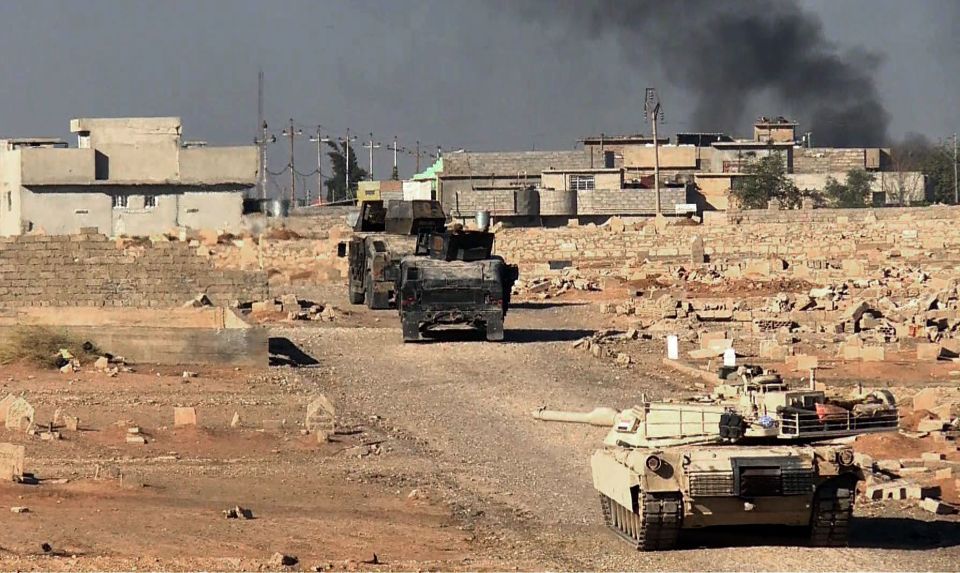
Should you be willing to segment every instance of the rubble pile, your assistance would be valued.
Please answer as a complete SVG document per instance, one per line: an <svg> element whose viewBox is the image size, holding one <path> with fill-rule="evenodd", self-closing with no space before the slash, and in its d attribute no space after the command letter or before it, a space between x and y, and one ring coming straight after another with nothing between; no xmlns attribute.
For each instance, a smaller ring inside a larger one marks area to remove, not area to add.
<svg viewBox="0 0 960 573"><path fill-rule="evenodd" d="M330 322L347 313L333 305L302 300L294 295L284 295L280 297L252 303L249 310L254 314L275 313L285 313L287 320L294 321L304 320L311 321L323 321Z"/></svg>
<svg viewBox="0 0 960 573"><path fill-rule="evenodd" d="M602 290L598 281L581 277L579 272L575 269L569 269L560 275L552 277L541 276L529 279L520 278L513 284L512 295L522 297L529 297L544 300L558 296L570 291L598 291Z"/></svg>
<svg viewBox="0 0 960 573"><path fill-rule="evenodd" d="M636 329L630 329L624 332L609 330L598 331L587 337L582 338L574 342L572 348L588 352L597 358L612 358L618 366L626 367L634 362L630 355L615 347L621 343L633 340L651 338L649 334L642 334Z"/></svg>

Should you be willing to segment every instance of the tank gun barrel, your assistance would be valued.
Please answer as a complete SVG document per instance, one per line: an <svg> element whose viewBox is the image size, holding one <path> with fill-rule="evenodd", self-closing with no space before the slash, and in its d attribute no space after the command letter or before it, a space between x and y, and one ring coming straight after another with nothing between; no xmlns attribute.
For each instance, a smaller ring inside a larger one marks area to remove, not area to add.
<svg viewBox="0 0 960 573"><path fill-rule="evenodd" d="M532 413L533 417L540 420L562 422L590 424L591 425L605 427L612 426L619 411L615 409L607 407L599 407L589 412L578 412L555 410L551 410L544 408L540 408Z"/></svg>

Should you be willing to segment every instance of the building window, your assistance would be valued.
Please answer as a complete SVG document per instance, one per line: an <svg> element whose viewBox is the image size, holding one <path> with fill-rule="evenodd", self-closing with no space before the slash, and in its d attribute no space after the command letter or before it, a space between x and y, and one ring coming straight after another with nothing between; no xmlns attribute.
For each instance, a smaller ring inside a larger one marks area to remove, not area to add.
<svg viewBox="0 0 960 573"><path fill-rule="evenodd" d="M593 175L570 175L570 190L580 191L581 190L595 190L595 179Z"/></svg>
<svg viewBox="0 0 960 573"><path fill-rule="evenodd" d="M112 195L112 205L114 209L121 208L126 208L128 204L128 196L124 195L118 195Z"/></svg>
<svg viewBox="0 0 960 573"><path fill-rule="evenodd" d="M144 195L144 208L151 209L157 207L157 195Z"/></svg>

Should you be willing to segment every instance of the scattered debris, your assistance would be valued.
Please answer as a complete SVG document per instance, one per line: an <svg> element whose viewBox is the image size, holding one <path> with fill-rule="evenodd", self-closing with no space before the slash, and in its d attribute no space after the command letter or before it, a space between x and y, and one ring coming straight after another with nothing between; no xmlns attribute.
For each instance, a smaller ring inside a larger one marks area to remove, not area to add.
<svg viewBox="0 0 960 573"><path fill-rule="evenodd" d="M298 561L297 557L291 555L287 555L276 551L270 559L269 564L273 566L282 566L286 567L296 565Z"/></svg>
<svg viewBox="0 0 960 573"><path fill-rule="evenodd" d="M253 514L252 510L242 507L238 505L223 511L225 518L230 519L247 519L245 520L253 519Z"/></svg>

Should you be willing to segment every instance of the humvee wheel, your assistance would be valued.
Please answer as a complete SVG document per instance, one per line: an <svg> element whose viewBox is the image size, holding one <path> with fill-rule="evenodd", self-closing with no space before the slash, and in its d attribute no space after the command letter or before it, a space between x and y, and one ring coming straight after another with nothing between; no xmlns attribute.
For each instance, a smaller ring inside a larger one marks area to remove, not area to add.
<svg viewBox="0 0 960 573"><path fill-rule="evenodd" d="M364 303L365 294L362 282L358 284L352 277L348 279L348 296L350 304L360 304Z"/></svg>
<svg viewBox="0 0 960 573"><path fill-rule="evenodd" d="M416 319L402 318L401 322L403 339L403 343L420 341L422 338L419 327L419 323Z"/></svg>
<svg viewBox="0 0 960 573"><path fill-rule="evenodd" d="M640 515L614 501L604 494L600 494L601 506L605 524L613 530L616 534L641 551L669 550L675 546L682 522L683 511L682 496L678 493L645 494L640 492Z"/></svg>
<svg viewBox="0 0 960 573"><path fill-rule="evenodd" d="M494 319L495 320L489 320L485 325L485 336L487 341L502 341L504 338L503 319L498 320Z"/></svg>
<svg viewBox="0 0 960 573"><path fill-rule="evenodd" d="M828 483L818 489L812 502L811 525L811 544L815 546L830 547L842 547L848 545L849 526L853 511L855 483Z"/></svg>
<svg viewBox="0 0 960 573"><path fill-rule="evenodd" d="M352 304L363 304L365 297L364 293L361 289L360 291L353 290L352 285L349 289L349 302Z"/></svg>

